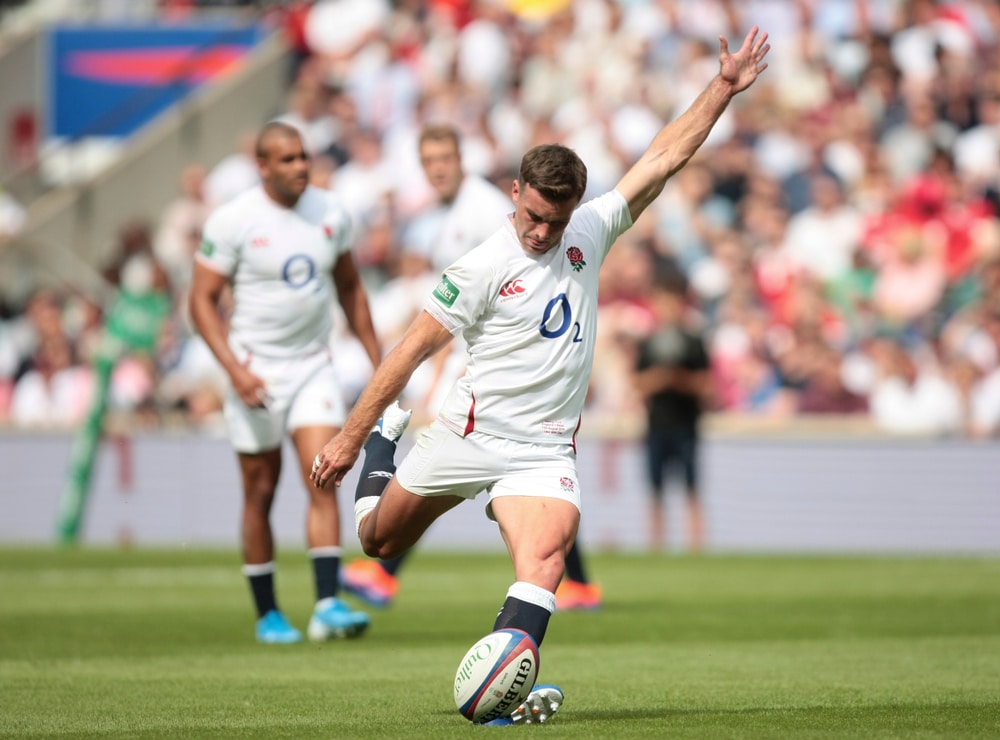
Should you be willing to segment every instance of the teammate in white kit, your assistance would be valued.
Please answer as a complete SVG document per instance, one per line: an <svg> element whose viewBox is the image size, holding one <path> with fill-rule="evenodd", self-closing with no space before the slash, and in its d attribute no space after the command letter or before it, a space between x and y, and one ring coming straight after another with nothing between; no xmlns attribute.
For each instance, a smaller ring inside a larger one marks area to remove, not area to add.
<svg viewBox="0 0 1000 740"><path fill-rule="evenodd" d="M232 381L224 409L232 443L237 453L243 484L242 545L244 566L258 614L256 637L263 643L299 642L303 637L278 608L274 588L274 545L269 516L282 465L282 442L287 431L296 450L298 466L309 491L306 536L314 575L317 600L307 633L316 640L362 634L370 618L337 598L341 549L339 516L335 492L320 490L307 483L313 451L341 428L347 412L331 359L332 301L336 298L374 366L379 365L381 354L371 320L367 299L351 254L351 224L346 212L332 193L308 185L309 163L298 131L287 124L272 122L263 128L257 139L257 157L262 183L218 208L206 221L201 249L196 257L190 299L192 321ZM233 306L228 329L219 309L227 286L232 286Z"/></svg>
<svg viewBox="0 0 1000 740"><path fill-rule="evenodd" d="M418 142L418 151L422 168L428 181L437 193L438 205L414 221L408 233L406 248L422 253L429 263L436 276L440 276L458 259L486 240L512 212L514 207L508 194L480 175L463 172L458 131L449 125L430 125L421 131ZM426 398L427 409L433 414L439 409L451 384L465 371L465 345L460 341L453 341L448 350L435 355L434 370Z"/></svg>
<svg viewBox="0 0 1000 740"><path fill-rule="evenodd" d="M559 145L539 145L525 154L511 192L516 211L495 235L451 266L404 337L384 360L341 431L316 455L311 476L316 486L338 485L365 447L366 455L354 506L358 531L366 555L391 559L412 546L435 519L485 488L489 495L486 514L497 522L513 563L515 578L492 629L520 628L541 644L555 603L554 592L563 575L564 558L575 538L580 518L580 484L575 471L575 439L591 371L596 323L599 267L614 242L661 192L667 180L695 154L732 98L753 83L766 66L767 36L754 27L734 55L720 36L720 71L689 108L661 131L613 190L577 208L586 186L586 167L570 149ZM469 365L437 417L393 475L392 446L409 419L394 403L417 366L448 342L454 333L461 333L468 345ZM506 722L544 721L563 701L557 686L537 687Z"/></svg>

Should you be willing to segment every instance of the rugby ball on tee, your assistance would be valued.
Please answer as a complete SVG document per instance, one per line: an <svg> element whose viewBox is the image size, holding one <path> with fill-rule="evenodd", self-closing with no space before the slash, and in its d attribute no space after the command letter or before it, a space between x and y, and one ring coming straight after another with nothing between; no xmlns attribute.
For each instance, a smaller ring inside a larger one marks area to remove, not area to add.
<svg viewBox="0 0 1000 740"><path fill-rule="evenodd" d="M534 686L539 666L538 648L533 638L524 631L516 629L501 629L484 636L470 648L460 663L455 676L454 695L456 706L461 714L470 721L478 724L509 715L524 701Z"/></svg>

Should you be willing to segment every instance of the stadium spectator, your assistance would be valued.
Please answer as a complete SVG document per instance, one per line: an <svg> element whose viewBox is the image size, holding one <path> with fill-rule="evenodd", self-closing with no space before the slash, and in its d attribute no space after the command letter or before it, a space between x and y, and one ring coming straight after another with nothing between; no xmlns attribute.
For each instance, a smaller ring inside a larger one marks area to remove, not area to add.
<svg viewBox="0 0 1000 740"><path fill-rule="evenodd" d="M870 396L870 401L873 420L879 428L894 434L943 436L961 433L963 419L962 399L956 385L941 371L937 357L930 357L923 351L919 362L907 348L890 339L877 339L870 344L869 351L875 363L877 374Z"/></svg>
<svg viewBox="0 0 1000 740"><path fill-rule="evenodd" d="M62 335L62 304L56 293L50 289L38 289L26 301L23 312L4 322L0 352L1 366L5 375L16 381L27 367L38 346L46 339L56 338Z"/></svg>
<svg viewBox="0 0 1000 740"><path fill-rule="evenodd" d="M119 289L141 291L152 283L155 271L162 271L163 267L154 256L152 248L152 235L150 226L145 220L132 220L124 224L119 230L117 242L114 250L105 263L102 274L107 283Z"/></svg>
<svg viewBox="0 0 1000 740"><path fill-rule="evenodd" d="M206 171L201 163L191 163L182 170L177 198L167 205L162 214L152 244L152 253L160 264L165 268L179 300L183 305L189 284L193 258L201 239L201 231L209 210L204 191Z"/></svg>
<svg viewBox="0 0 1000 740"><path fill-rule="evenodd" d="M989 89L979 94L976 100L976 123L960 133L955 143L954 158L957 169L963 179L979 189L983 189L995 183L1000 173L1000 91Z"/></svg>
<svg viewBox="0 0 1000 740"><path fill-rule="evenodd" d="M693 162L676 176L665 189L662 199L658 199L652 210L656 220L657 245L678 262L686 274L690 275L697 263L709 256L712 241L725 230L732 227L735 217L733 203L713 191L713 177L707 163Z"/></svg>
<svg viewBox="0 0 1000 740"><path fill-rule="evenodd" d="M830 415L834 414L851 415L868 413L868 401L866 397L850 389L845 382L841 354L829 345L819 342L815 342L807 346L809 366L804 378L798 399L797 413Z"/></svg>
<svg viewBox="0 0 1000 740"><path fill-rule="evenodd" d="M950 150L958 137L958 128L949 121L938 119L934 102L925 91L918 91L911 94L906 101L906 120L890 129L880 138L879 145L882 157L894 183L901 184L925 171L929 166L936 152L940 150Z"/></svg>
<svg viewBox="0 0 1000 740"><path fill-rule="evenodd" d="M17 426L28 428L69 429L80 423L86 415L94 389L94 377L90 369L77 362L69 341L62 333L42 338L32 357L29 369L21 375L14 386L10 404L10 419Z"/></svg>
<svg viewBox="0 0 1000 740"><path fill-rule="evenodd" d="M654 319L649 302L650 286L660 264L677 265L672 261L661 258L650 240L640 236L640 227L636 226L620 238L603 263L599 279L600 284L594 360L586 406L584 411L583 428L613 437L630 436L638 425L629 423L637 420L642 411L642 401L635 392L630 375L635 359L636 342L652 330Z"/></svg>
<svg viewBox="0 0 1000 740"><path fill-rule="evenodd" d="M357 234L356 258L363 272L368 274L381 273L387 269L392 257L391 221L393 189L393 166L384 156L381 138L376 130L364 129L354 133L347 145L350 160L334 172L329 187L340 198L354 223Z"/></svg>
<svg viewBox="0 0 1000 740"><path fill-rule="evenodd" d="M208 171L204 183L204 197L208 208L213 209L260 183L260 179L256 164L254 150L257 133L246 131L237 136L235 151L223 158Z"/></svg>
<svg viewBox="0 0 1000 740"><path fill-rule="evenodd" d="M983 311L980 329L984 338L988 340L990 352L989 359L979 362L969 358L977 371L976 378L969 395L970 414L968 431L971 436L979 438L1000 437L1000 311ZM1000 273L1000 264L993 271Z"/></svg>
<svg viewBox="0 0 1000 740"><path fill-rule="evenodd" d="M785 236L784 248L799 271L824 283L831 283L840 279L846 274L851 264L854 251L858 248L862 229L861 214L844 200L841 182L832 176L816 174L808 182L810 204L790 217Z"/></svg>
<svg viewBox="0 0 1000 740"><path fill-rule="evenodd" d="M299 77L290 90L288 98L288 110L276 119L292 126L301 132L308 154L313 157L327 151L334 145L337 135L336 123L329 112L329 102L330 92L321 80L300 73Z"/></svg>
<svg viewBox="0 0 1000 740"><path fill-rule="evenodd" d="M372 365L380 363L380 350L370 318L366 295L351 255L351 228L347 212L329 193L308 185L308 159L300 133L287 124L272 121L263 128L256 143L261 184L212 213L205 225L203 242L195 263L189 310L194 324L232 382L225 406L231 441L237 453L244 490L242 525L244 567L258 615L255 637L263 643L291 643L303 639L278 608L274 586L274 544L269 515L282 465L282 442L287 433L295 445L299 470L307 480L313 450L340 428L346 412L331 360L331 301L335 294L352 330L357 334ZM368 627L369 617L338 598L341 547L339 513L336 494L307 485L309 495L306 534L317 599L307 633L315 640L358 635ZM233 312L228 328L219 313L220 299L229 284L233 287Z"/></svg>
<svg viewBox="0 0 1000 740"><path fill-rule="evenodd" d="M386 560L410 549L436 518L487 487L489 494L488 515L497 523L513 563L515 580L492 627L524 629L540 646L555 606L555 594L580 521L580 484L576 474L574 441L586 395L593 359L600 265L619 235L627 230L702 144L732 98L750 86L766 67L767 36L754 27L734 54L720 36L719 71L687 110L661 130L614 190L578 206L586 191L587 169L578 156L565 146L550 144L528 150L511 191L516 209L508 222L489 239L450 266L421 314L377 371L340 432L318 451L311 474L317 488L339 485L364 448L366 453L354 507L364 553ZM410 418L394 400L400 396L415 368L448 343L453 333L462 332L469 346L470 368L450 394L435 423L421 434L397 474L394 459L396 444ZM521 706L496 721L545 721L563 702L561 689L536 687Z"/></svg>

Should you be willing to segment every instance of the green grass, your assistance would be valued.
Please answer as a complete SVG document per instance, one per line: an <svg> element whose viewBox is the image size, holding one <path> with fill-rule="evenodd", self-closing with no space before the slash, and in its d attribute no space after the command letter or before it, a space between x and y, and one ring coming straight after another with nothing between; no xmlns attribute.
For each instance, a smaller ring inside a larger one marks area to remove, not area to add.
<svg viewBox="0 0 1000 740"><path fill-rule="evenodd" d="M261 647L253 641L250 599L235 552L0 549L0 737L482 738L502 734L541 733L547 738L634 738L957 738L1000 737L1000 559L957 558L728 556L710 557L593 555L587 565L605 589L606 606L597 613L558 613L552 619L542 653L542 681L559 683L568 695L563 710L544 727L486 728L469 725L454 709L450 688L457 663L472 642L489 630L512 576L505 556L419 553L407 564L400 596L392 609L373 613L373 627L360 641ZM304 629L312 594L305 554L284 552L279 557L279 597L291 620Z"/></svg>

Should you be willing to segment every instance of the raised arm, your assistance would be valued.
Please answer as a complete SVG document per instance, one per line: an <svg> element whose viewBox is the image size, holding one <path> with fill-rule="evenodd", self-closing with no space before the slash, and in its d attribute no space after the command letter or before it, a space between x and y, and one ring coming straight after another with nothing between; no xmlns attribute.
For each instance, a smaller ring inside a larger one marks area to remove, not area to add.
<svg viewBox="0 0 1000 740"><path fill-rule="evenodd" d="M734 96L751 85L768 65L762 61L770 49L766 32L758 38L759 28L755 25L746 36L740 50L730 54L726 38L720 35L720 71L686 111L660 131L640 158L623 177L615 188L626 198L633 222L661 192L667 180L684 166L706 139L713 126Z"/></svg>

